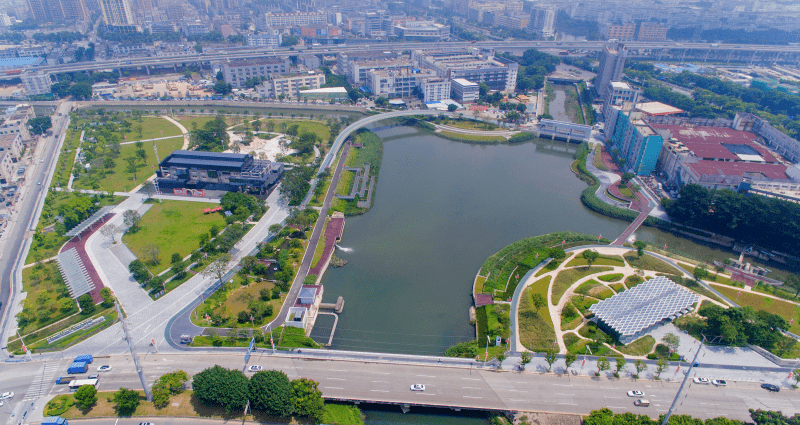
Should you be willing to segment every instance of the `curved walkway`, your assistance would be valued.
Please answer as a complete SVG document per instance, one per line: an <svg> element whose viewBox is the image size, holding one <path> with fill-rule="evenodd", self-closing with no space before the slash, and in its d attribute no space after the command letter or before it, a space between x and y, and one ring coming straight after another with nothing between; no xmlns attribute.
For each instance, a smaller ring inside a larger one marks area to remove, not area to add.
<svg viewBox="0 0 800 425"><path fill-rule="evenodd" d="M489 136L502 136L508 138L513 135L520 132L519 131L507 130L489 130L467 129L447 125L437 124L433 125L439 130L455 133L472 135Z"/></svg>

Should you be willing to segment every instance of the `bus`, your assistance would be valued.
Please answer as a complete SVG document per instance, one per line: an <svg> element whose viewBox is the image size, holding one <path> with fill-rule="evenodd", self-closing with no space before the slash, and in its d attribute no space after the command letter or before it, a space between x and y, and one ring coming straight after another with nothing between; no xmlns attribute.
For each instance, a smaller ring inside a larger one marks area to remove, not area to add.
<svg viewBox="0 0 800 425"><path fill-rule="evenodd" d="M86 385L91 385L97 388L99 380L97 379L82 379L78 380L74 380L69 383L69 390L73 392L77 391L81 386Z"/></svg>

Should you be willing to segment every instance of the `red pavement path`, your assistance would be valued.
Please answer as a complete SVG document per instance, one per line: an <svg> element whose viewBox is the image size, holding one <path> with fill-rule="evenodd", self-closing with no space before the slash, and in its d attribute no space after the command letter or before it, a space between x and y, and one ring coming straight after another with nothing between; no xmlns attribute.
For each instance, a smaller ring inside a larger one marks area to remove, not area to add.
<svg viewBox="0 0 800 425"><path fill-rule="evenodd" d="M335 248L336 240L341 237L345 221L344 218L331 218L326 227L324 233L325 241L325 245L323 253L317 264L307 273L319 276L323 267L332 254Z"/></svg>
<svg viewBox="0 0 800 425"><path fill-rule="evenodd" d="M106 222L112 218L115 214L110 212L89 228L79 235L72 238L60 249L59 254L75 247L76 251L92 281L94 288L90 293L95 303L101 302L102 298L99 293L104 286L86 251L85 244L88 238Z"/></svg>
<svg viewBox="0 0 800 425"><path fill-rule="evenodd" d="M646 209L639 214L639 215L626 229L611 245L622 246L629 237L638 229L648 216L652 208L647 206Z"/></svg>

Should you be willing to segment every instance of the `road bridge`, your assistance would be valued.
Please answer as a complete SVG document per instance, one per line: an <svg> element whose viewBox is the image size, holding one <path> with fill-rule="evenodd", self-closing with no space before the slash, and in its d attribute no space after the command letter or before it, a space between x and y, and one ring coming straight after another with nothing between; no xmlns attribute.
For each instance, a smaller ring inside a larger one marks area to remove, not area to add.
<svg viewBox="0 0 800 425"><path fill-rule="evenodd" d="M144 57L101 60L86 62L41 66L32 69L53 73L110 70L120 72L124 69L144 69L149 73L150 68L175 68L179 66L198 65L202 66L239 59L245 59L303 54L329 54L356 52L371 50L398 50L458 48L474 47L484 49L492 49L503 52L516 51L532 48L543 50L566 50L577 49L591 51L600 51L607 42L601 41L523 41L510 41L411 43L404 42L386 43L373 42L353 45L341 45L310 48L283 48L271 49L264 47L229 47L207 50L202 53L194 53L165 57ZM758 61L795 63L800 59L800 46L740 44L656 42L641 42L632 41L624 43L634 56L644 56L662 59L682 60L687 57L714 60L731 60L749 62ZM0 75L0 79L9 79L19 77L12 75Z"/></svg>

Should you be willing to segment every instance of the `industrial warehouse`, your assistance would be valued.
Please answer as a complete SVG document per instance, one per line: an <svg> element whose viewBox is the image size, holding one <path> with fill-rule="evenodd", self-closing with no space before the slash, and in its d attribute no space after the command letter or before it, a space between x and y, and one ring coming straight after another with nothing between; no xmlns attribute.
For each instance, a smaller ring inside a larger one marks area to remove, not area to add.
<svg viewBox="0 0 800 425"><path fill-rule="evenodd" d="M157 180L160 190L188 189L248 192L263 194L276 184L284 169L283 164L266 160L257 159L252 155L246 154L177 150L160 162L157 174Z"/></svg>

